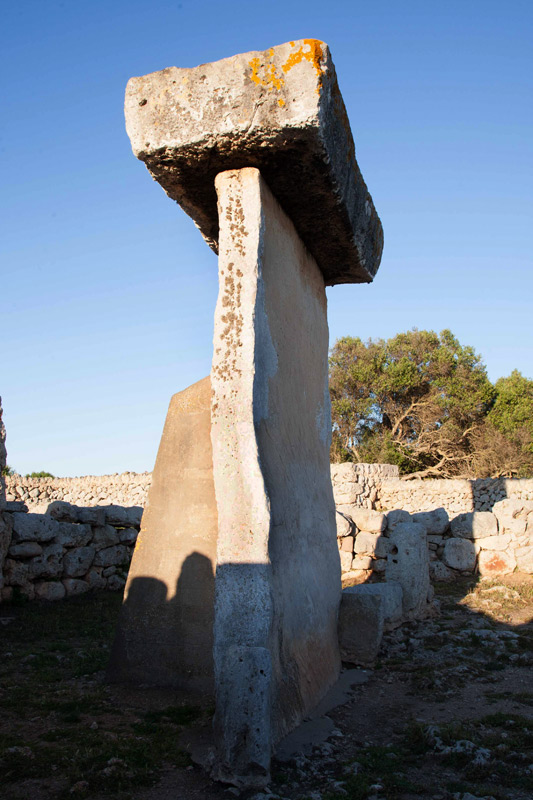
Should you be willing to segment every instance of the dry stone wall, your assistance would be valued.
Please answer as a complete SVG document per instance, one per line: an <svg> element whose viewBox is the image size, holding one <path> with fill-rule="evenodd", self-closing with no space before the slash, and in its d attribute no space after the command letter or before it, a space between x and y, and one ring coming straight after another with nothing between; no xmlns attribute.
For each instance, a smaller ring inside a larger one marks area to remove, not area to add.
<svg viewBox="0 0 533 800"><path fill-rule="evenodd" d="M11 502L22 502L34 513L44 513L49 504L55 501L64 501L77 506L91 507L110 504L122 506L144 506L152 477L152 473L126 473L101 476L89 476L70 478L28 478L17 474L6 477L6 501Z"/></svg>
<svg viewBox="0 0 533 800"><path fill-rule="evenodd" d="M450 480L400 481L397 468L389 465L347 463L330 465L337 513L337 535L344 583L382 582L386 576L393 533L400 523L415 522L424 526L431 578L436 581L452 581L462 575L496 576L518 570L533 574L533 479ZM57 599L93 589L120 589L124 585L152 474L125 473L121 475L31 479L16 475L5 478L6 497L0 492L0 597L7 601L19 592L30 598ZM5 460L5 434L0 417L0 459Z"/></svg>
<svg viewBox="0 0 533 800"><path fill-rule="evenodd" d="M0 596L2 600L11 600L18 594L30 599L55 600L97 589L117 590L123 588L140 526L143 508L139 506L126 508L116 505L82 508L60 501L50 503L46 514L28 513L23 505L12 503L0 515L5 531L0 559Z"/></svg>

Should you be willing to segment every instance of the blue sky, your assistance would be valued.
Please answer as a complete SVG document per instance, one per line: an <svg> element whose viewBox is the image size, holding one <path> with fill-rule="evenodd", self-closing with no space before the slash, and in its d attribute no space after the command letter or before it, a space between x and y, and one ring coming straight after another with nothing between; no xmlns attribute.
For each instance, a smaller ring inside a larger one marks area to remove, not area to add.
<svg viewBox="0 0 533 800"><path fill-rule="evenodd" d="M0 202L0 307L3 330L0 363L0 386L7 429L8 462L22 473L45 468L58 476L151 470L171 395L209 373L217 279L217 262L188 217L164 193L132 154L123 121L123 98L127 78L171 66L186 67L299 38L319 38L329 43L353 130L358 160L385 229L385 248L381 267L374 284L339 286L328 290L331 345L338 336L388 337L413 327L441 331L445 326L483 355L492 381L516 368L533 379L532 320L532 229L533 3L519 0L431 0L269 3L112 0L19 0L2 7L2 122L0 134L3 186Z"/></svg>

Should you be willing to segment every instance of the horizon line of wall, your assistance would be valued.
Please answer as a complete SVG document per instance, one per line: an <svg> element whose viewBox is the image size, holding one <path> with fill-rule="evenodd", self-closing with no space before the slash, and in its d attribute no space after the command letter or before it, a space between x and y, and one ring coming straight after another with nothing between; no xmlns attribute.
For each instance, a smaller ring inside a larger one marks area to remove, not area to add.
<svg viewBox="0 0 533 800"><path fill-rule="evenodd" d="M355 463L331 464L332 480L336 504L355 504L360 507L381 510L401 509L413 512L430 510L441 507L453 514L471 511L489 511L495 502L508 498L533 501L533 478L514 479L496 478L474 479L400 479L396 465ZM121 474L67 478L27 478L17 474L5 477L6 501L24 503L34 513L44 512L49 503L59 500L87 507L112 504L124 506L144 506L151 483L152 473L140 473L126 472Z"/></svg>

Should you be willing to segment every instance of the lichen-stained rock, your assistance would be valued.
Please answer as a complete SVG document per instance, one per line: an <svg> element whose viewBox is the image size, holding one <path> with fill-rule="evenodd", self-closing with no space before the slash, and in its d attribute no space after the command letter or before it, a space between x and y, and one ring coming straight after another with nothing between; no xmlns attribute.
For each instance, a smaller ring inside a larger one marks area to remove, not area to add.
<svg viewBox="0 0 533 800"><path fill-rule="evenodd" d="M513 553L502 551L481 551L479 555L478 567L480 575L484 577L489 577L492 575L504 575L512 573L516 567L517 563Z"/></svg>
<svg viewBox="0 0 533 800"><path fill-rule="evenodd" d="M356 161L354 142L328 45L312 38L278 45L263 52L249 52L189 69L172 67L128 81L125 104L126 126L134 152L172 199L176 200L193 219L211 248L218 250L219 225L214 180L218 172L256 166L321 268L326 284L370 282L378 271L383 245L383 229Z"/></svg>

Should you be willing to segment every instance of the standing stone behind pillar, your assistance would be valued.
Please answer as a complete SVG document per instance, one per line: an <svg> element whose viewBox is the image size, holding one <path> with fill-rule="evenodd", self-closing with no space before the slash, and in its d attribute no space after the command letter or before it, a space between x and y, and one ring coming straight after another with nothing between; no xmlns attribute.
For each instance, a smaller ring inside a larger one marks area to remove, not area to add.
<svg viewBox="0 0 533 800"><path fill-rule="evenodd" d="M210 427L211 384L208 377L172 397L157 457L148 498L127 581L122 609L108 672L112 680L185 688L213 692L213 657L214 575L216 557L217 517L213 478Z"/></svg>
<svg viewBox="0 0 533 800"><path fill-rule="evenodd" d="M340 663L337 635L337 618L341 587L329 459L331 429L328 384L328 333L324 276L256 168L219 173L216 180L220 219L219 296L215 315L212 424L213 462L219 526L217 557L215 631L216 730L218 734L219 777L241 785L264 784L275 743L298 724L337 679Z"/></svg>

